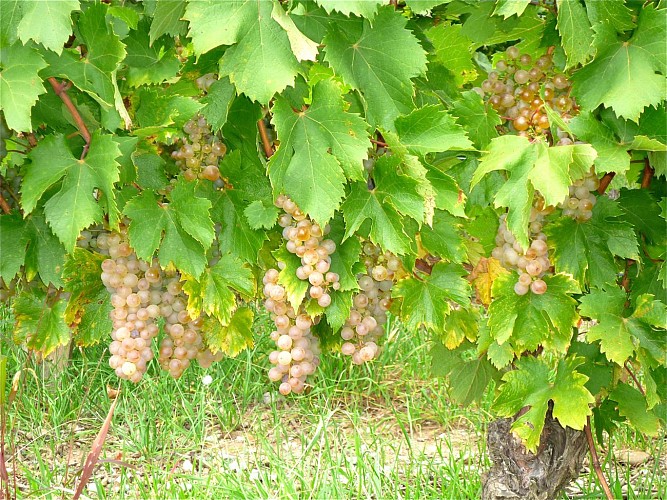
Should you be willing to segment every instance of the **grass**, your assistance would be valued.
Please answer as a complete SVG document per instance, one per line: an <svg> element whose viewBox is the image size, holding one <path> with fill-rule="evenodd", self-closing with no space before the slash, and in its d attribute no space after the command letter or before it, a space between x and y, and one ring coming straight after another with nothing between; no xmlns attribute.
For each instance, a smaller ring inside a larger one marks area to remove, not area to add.
<svg viewBox="0 0 667 500"><path fill-rule="evenodd" d="M233 359L226 359L207 370L192 366L180 380L172 380L153 366L138 387L122 382L118 403L100 461L84 494L91 498L283 498L287 499L386 498L476 498L480 495L482 471L490 465L484 446L485 423L490 421L490 395L477 407L462 408L449 402L445 384L429 377L429 342L395 328L379 361L370 366L354 367L337 355L325 355L312 391L306 396L282 398L266 377L270 341L259 333L256 348ZM104 345L83 351L75 350L64 373L43 380L39 367L26 359L26 353L14 346L7 351L10 375L23 368L20 390L8 413L10 483L20 498L70 498L86 456L111 404L106 390L118 388L119 383L108 366ZM614 448L644 449L654 457L639 468L620 465L608 458L606 473L614 490L631 498L652 498L665 490L666 478L657 458L665 454L664 441L649 441L625 431L612 440ZM603 498L593 473L584 475L570 490L571 497ZM10 319L0 310L0 334L11 332ZM205 373L214 377L211 386L201 384ZM257 332L265 331L265 325L259 323Z"/></svg>

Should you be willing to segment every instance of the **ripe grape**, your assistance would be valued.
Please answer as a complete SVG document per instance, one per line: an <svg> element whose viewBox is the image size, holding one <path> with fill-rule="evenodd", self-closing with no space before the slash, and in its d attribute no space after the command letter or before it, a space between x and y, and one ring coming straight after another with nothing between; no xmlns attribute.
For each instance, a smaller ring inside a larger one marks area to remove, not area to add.
<svg viewBox="0 0 667 500"><path fill-rule="evenodd" d="M597 201L595 194L594 194L599 186L599 180L593 169L582 178L575 181L569 188L569 193L563 202L558 206L562 208L562 214L582 222L589 220L592 216L592 210Z"/></svg>
<svg viewBox="0 0 667 500"><path fill-rule="evenodd" d="M224 187L224 182L220 176L218 164L220 160L226 153L226 147L212 131L206 120L203 116L198 115L185 123L183 130L186 135L182 139L182 144L179 149L173 151L171 155L177 166L183 170L184 178L189 181L199 178L214 182L216 187ZM202 80L202 88L207 89L216 79Z"/></svg>

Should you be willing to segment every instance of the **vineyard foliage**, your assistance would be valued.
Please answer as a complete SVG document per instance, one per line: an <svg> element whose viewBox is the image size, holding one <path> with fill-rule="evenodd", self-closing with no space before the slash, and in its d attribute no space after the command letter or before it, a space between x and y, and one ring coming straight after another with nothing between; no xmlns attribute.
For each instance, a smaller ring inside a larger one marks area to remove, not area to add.
<svg viewBox="0 0 667 500"><path fill-rule="evenodd" d="M177 377L195 356L204 365L252 346L255 305L267 308L276 325L270 375L284 393L301 392L317 382L315 367L337 350L359 365L378 356L388 312L401 320L408 334L434 340L433 373L448 378L454 400L468 405L496 386L495 412L502 417L520 414L512 429L535 451L549 408L562 425L581 430L592 415L599 432L627 420L644 434L655 435L666 420L667 218L666 9L660 2L624 0L449 0L289 0L106 0L3 0L0 9L0 102L3 113L0 218L2 297L15 311L14 341L45 356L71 341L82 347L111 340L112 365L120 376L138 382L153 354L151 339L160 337L159 364Z"/></svg>

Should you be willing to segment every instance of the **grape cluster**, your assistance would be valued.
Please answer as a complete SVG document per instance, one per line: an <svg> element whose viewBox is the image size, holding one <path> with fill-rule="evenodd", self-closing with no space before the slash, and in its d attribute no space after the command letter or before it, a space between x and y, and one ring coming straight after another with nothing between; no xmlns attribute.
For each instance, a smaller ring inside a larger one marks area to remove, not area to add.
<svg viewBox="0 0 667 500"><path fill-rule="evenodd" d="M525 252L506 225L506 214L500 215L500 224L496 238L496 246L492 252L492 257L496 258L505 268L518 271L520 276L513 290L519 295L525 295L530 291L535 294L540 295L545 293L547 289L547 283L541 278L550 272L551 263L548 257L547 237L542 231L544 217L548 211L539 208L543 201L538 200L538 207L531 208L530 225L530 246Z"/></svg>
<svg viewBox="0 0 667 500"><path fill-rule="evenodd" d="M354 364L360 365L377 357L379 353L378 339L384 334L384 326L387 320L387 312L391 304L391 290L393 286L395 275L402 267L399 259L389 252L383 252L369 241L363 245L364 263L368 272L357 276L360 290L353 298L353 303L350 314L340 333L344 342L341 347L341 352L345 355L350 356Z"/></svg>
<svg viewBox="0 0 667 500"><path fill-rule="evenodd" d="M111 335L112 341L109 348L111 355L109 363L119 377L137 383L146 371L148 362L153 358L152 341L158 335L159 329L156 320L163 317L167 335L161 342L159 353L160 366L175 378L180 377L192 359L197 359L202 366L207 366L221 356L214 356L204 345L199 331L202 323L202 318L191 319L186 310L187 298L183 292L177 273L164 273L155 259L151 264L138 258L129 243L124 225L118 233L101 233L94 241L98 251L110 257L103 261L101 279L111 294L113 330Z"/></svg>
<svg viewBox="0 0 667 500"><path fill-rule="evenodd" d="M217 187L222 187L224 183L221 178L218 166L219 160L226 154L226 146L213 134L204 116L197 116L185 123L183 129L187 136L183 138L183 142L180 148L171 153L178 167L184 170L184 176L186 180L205 179L215 182Z"/></svg>
<svg viewBox="0 0 667 500"><path fill-rule="evenodd" d="M274 382L281 381L279 388L281 394L286 395L292 392L299 394L305 390L307 377L313 374L319 362L319 346L317 338L312 335L311 328L314 321L301 309L298 315L292 306L286 302L286 289L278 283L279 271L275 269L269 269L263 277L265 301L264 306L270 313L276 328L271 334L271 338L276 344L277 350L272 351L268 357L273 366L268 373L269 379Z"/></svg>
<svg viewBox="0 0 667 500"><path fill-rule="evenodd" d="M11 209L18 208L18 203L17 198L19 194L22 178L19 174L18 168L14 167L9 167L4 174L0 178L0 193Z"/></svg>
<svg viewBox="0 0 667 500"><path fill-rule="evenodd" d="M194 80L197 86L201 91L207 92L210 88L217 80L217 75L213 73L207 73Z"/></svg>
<svg viewBox="0 0 667 500"><path fill-rule="evenodd" d="M481 87L475 89L511 126L512 130L523 136L533 136L541 134L551 126L544 107L545 102L566 120L577 111L576 101L570 96L571 84L567 77L554 69L551 56L547 53L535 60L528 54L520 54L520 50L515 46L510 46L505 53L505 57L497 62L495 71L490 72L487 79L482 82ZM539 94L543 88L544 100Z"/></svg>
<svg viewBox="0 0 667 500"><path fill-rule="evenodd" d="M330 289L336 290L340 289L339 274L330 271L331 261L331 255L335 252L336 246L335 242L329 239L323 239L329 230L327 227L323 228L308 218L288 196L280 195L276 201L276 206L284 210L278 220L279 225L283 228L282 237L287 240L286 248L289 252L297 255L301 260L301 266L297 268L296 275L300 280L309 281L308 295L324 308L328 307L331 303Z"/></svg>
<svg viewBox="0 0 667 500"><path fill-rule="evenodd" d="M588 220L592 217L592 210L597 200L593 192L597 190L599 186L599 180L593 170L580 179L576 180L569 188L569 194L563 202L558 206L562 208L562 214L566 216L572 217L582 222Z"/></svg>

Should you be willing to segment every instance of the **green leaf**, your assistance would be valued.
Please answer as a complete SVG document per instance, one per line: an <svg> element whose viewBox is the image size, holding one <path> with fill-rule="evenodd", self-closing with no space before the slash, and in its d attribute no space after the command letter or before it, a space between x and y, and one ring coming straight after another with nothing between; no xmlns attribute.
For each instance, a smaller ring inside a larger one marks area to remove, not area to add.
<svg viewBox="0 0 667 500"><path fill-rule="evenodd" d="M496 0L496 7L493 12L494 15L502 16L506 19L512 16L512 15L521 16L525 10L528 5L530 4L530 0Z"/></svg>
<svg viewBox="0 0 667 500"><path fill-rule="evenodd" d="M585 334L588 342L600 341L600 351L606 355L607 359L621 366L635 353L635 343L642 347L661 362L665 363L664 344L664 339L661 345L653 340L652 327L654 325L664 328L664 319L660 316L665 313L665 305L657 301L652 301L652 296L641 296L642 300L632 317L624 317L626 294L621 288L608 286L604 289L595 289L580 299L580 311L583 315L599 321Z"/></svg>
<svg viewBox="0 0 667 500"><path fill-rule="evenodd" d="M89 150L84 160L78 160L72 153L63 135L50 135L38 144L30 153L31 164L27 167L22 187L22 205L26 213L31 213L47 189L62 179L59 190L44 204L45 216L54 233L69 251L73 249L80 231L96 222L101 222L105 212L113 220L117 220L117 209L115 199L114 183L119 180L118 165L116 158L121 155L118 145L110 135L102 135L97 130L92 137ZM99 203L95 196L96 188L105 195Z"/></svg>
<svg viewBox="0 0 667 500"><path fill-rule="evenodd" d="M141 187L158 190L164 188L169 182L165 173L165 168L166 162L157 154L152 152L136 151L130 156L137 173L137 182Z"/></svg>
<svg viewBox="0 0 667 500"><path fill-rule="evenodd" d="M149 33L151 45L159 38L163 35L168 34L173 36L177 36L183 32L187 26L186 22L182 20L183 16L185 12L186 4L185 0L157 0Z"/></svg>
<svg viewBox="0 0 667 500"><path fill-rule="evenodd" d="M502 122L496 111L491 106L487 107L481 97L474 91L471 90L461 93L462 98L454 101L451 113L457 117L457 122L464 127L476 147L481 150L485 149L491 140L498 136L497 128Z"/></svg>
<svg viewBox="0 0 667 500"><path fill-rule="evenodd" d="M7 283L15 277L24 263L26 256L26 247L29 241L25 230L25 224L21 216L17 211L13 213L0 215L0 233L3 237L0 240L0 255L2 255L2 259L0 259L0 277Z"/></svg>
<svg viewBox="0 0 667 500"><path fill-rule="evenodd" d="M427 226L423 226L420 232L420 236L422 245L431 255L441 257L451 262L461 263L465 257L465 249L463 243L463 239L460 233L461 226L460 222L456 218L441 210L437 210L434 217L432 227Z"/></svg>
<svg viewBox="0 0 667 500"><path fill-rule="evenodd" d="M414 87L410 79L426 72L426 57L416 37L409 31L405 29L406 20L389 6L380 9L372 24L366 20L360 21L354 30L344 30L336 24L332 25L324 40L326 53L325 59L349 86L362 92L366 110L366 119L373 127L381 126L388 130L393 130L394 121L399 115L409 113L413 106ZM389 45L392 49L386 50Z"/></svg>
<svg viewBox="0 0 667 500"><path fill-rule="evenodd" d="M105 113L116 112L121 116L127 128L132 123L123 103L116 82L115 75L120 63L126 57L125 47L113 30L112 23L106 18L107 6L103 4L92 4L81 14L77 26L81 41L86 47L86 52L84 58L77 49L65 49L60 56L50 52L44 54L49 67L42 72L43 76L55 76L67 79L82 91L87 93L99 103ZM117 126L107 126L106 128L115 129Z"/></svg>
<svg viewBox="0 0 667 500"><path fill-rule="evenodd" d="M466 197L455 180L448 174L428 164L426 177L433 187L435 194L435 208L448 211L451 214L458 217L465 217L465 211Z"/></svg>
<svg viewBox="0 0 667 500"><path fill-rule="evenodd" d="M153 45L149 45L148 22L140 22L137 30L132 30L125 39L127 53L124 62L128 67L127 78L128 84L133 87L152 84L159 84L176 76L179 70L180 66L172 41Z"/></svg>
<svg viewBox="0 0 667 500"><path fill-rule="evenodd" d="M626 42L615 42L604 47L592 62L573 75L573 91L578 103L586 109L593 110L601 104L614 110L617 115L637 122L640 115L646 106L656 106L665 98L666 50L662 42L667 36L665 24L665 9L657 9L650 4L641 10L638 26L631 39Z"/></svg>
<svg viewBox="0 0 667 500"><path fill-rule="evenodd" d="M48 65L39 53L28 46L24 46L18 43L0 49L0 107L3 111L7 125L11 129L18 131L33 131L30 119L32 106L37 102L38 96L47 91L37 73Z"/></svg>
<svg viewBox="0 0 667 500"><path fill-rule="evenodd" d="M190 276L185 276L183 288L188 296L188 311L191 317L197 317L203 313L215 317L224 327L230 323L237 304L235 294L237 292L249 297L255 294L255 284L251 270L235 257L226 253L215 266L206 269L198 279Z"/></svg>
<svg viewBox="0 0 667 500"><path fill-rule="evenodd" d="M458 86L475 80L478 76L477 67L472 59L472 54L474 47L473 43L468 37L461 33L462 29L462 24L441 23L430 29L426 33L434 47L434 54L435 60L451 71L455 78Z"/></svg>
<svg viewBox="0 0 667 500"><path fill-rule="evenodd" d="M218 237L219 241L219 248L221 253L231 253L237 256L243 261L253 263L257 262L260 249L267 237L265 232L253 230L243 213L248 204L243 199L241 194L235 190L216 191L211 200L213 204L211 212L214 221L222 224L222 229Z"/></svg>
<svg viewBox="0 0 667 500"><path fill-rule="evenodd" d="M397 255L403 255L410 252L412 239L406 234L401 217L394 207L390 204L385 202L385 197L380 193L368 190L366 183L355 183L341 208L346 224L345 238L348 238L357 231L366 220L370 219L370 238L372 242Z"/></svg>
<svg viewBox="0 0 667 500"><path fill-rule="evenodd" d="M484 176L493 171L504 170L509 173L509 178L495 194L494 203L496 207L508 207L507 225L524 249L528 247L528 226L535 189L539 190L547 205L556 205L568 195L569 187L573 180L583 177L593 163L596 153L589 145L581 144L569 146L548 147L543 141L530 142L526 137L507 135L492 140L488 151L482 158L472 178L471 188L475 186Z"/></svg>
<svg viewBox="0 0 667 500"><path fill-rule="evenodd" d="M37 210L32 214L24 219L25 223L25 233L28 244L25 260L25 274L27 279L32 280L37 274L45 285L53 284L57 288L64 286L61 277L65 254L65 250L59 240L53 233L47 224L42 213Z"/></svg>
<svg viewBox="0 0 667 500"><path fill-rule="evenodd" d="M660 213L660 207L656 199L652 196L651 192L645 189L638 190L622 189L618 202L624 214L621 218L633 226L636 232L646 235L654 244L662 245L666 244L667 234L664 230L664 220L661 220Z"/></svg>
<svg viewBox="0 0 667 500"><path fill-rule="evenodd" d="M481 400L490 382L496 378L497 372L486 359L473 357L467 355L471 348L470 344L465 344L460 348L454 351L450 351L441 344L436 343L431 351L434 373L441 376L449 375L450 396L456 403L467 406L473 402Z"/></svg>
<svg viewBox="0 0 667 500"><path fill-rule="evenodd" d="M210 350L214 353L221 351L229 356L234 357L243 351L254 346L252 327L254 316L252 309L245 307L240 307L235 311L230 320L228 325L224 326L220 325L216 320L209 320L204 322L203 332L206 344Z"/></svg>
<svg viewBox="0 0 667 500"><path fill-rule="evenodd" d="M244 214L246 217L251 228L256 230L263 229L269 229L275 225L279 212L278 208L273 205L266 205L260 200L255 200L246 207Z"/></svg>
<svg viewBox="0 0 667 500"><path fill-rule="evenodd" d="M225 124L232 104L236 95L235 87L230 83L228 78L223 78L213 83L209 89L207 95L200 101L206 105L199 111L206 119L213 131L220 131Z"/></svg>
<svg viewBox="0 0 667 500"><path fill-rule="evenodd" d="M337 331L342 328L349 317L352 305L352 298L353 292L351 291L342 292L341 290L330 294L332 298L332 302L326 309L325 316L327 322L332 329L332 330Z"/></svg>
<svg viewBox="0 0 667 500"><path fill-rule="evenodd" d="M316 84L313 90L312 104L307 110L295 112L284 98L277 98L273 110L274 115L272 120L281 142L279 148L269 161L269 176L275 192L287 193L302 210L323 226L332 218L344 195L343 187L346 179L359 180L363 178L363 161L366 157L369 144L367 126L358 115L346 112L340 88L333 80L325 80Z"/></svg>
<svg viewBox="0 0 667 500"><path fill-rule="evenodd" d="M266 1L258 2L249 0L229 1L221 9L218 0L201 0L194 2L189 2L184 16L189 22L189 34L192 39L196 54L200 55L220 45L229 45L220 61L220 76L229 76L231 82L242 92L252 99L267 104L275 93L293 85L300 66L292 51L287 33L272 17L273 2Z"/></svg>
<svg viewBox="0 0 667 500"><path fill-rule="evenodd" d="M561 36L562 46L567 58L567 67L572 67L579 64L583 64L594 54L595 50L593 46L593 32L585 10L582 4L577 0L557 0L557 24L558 30Z"/></svg>
<svg viewBox="0 0 667 500"><path fill-rule="evenodd" d="M614 202L605 197L599 197L593 211L593 216L589 221L579 222L567 217L560 217L544 228L553 247L552 257L557 272L570 273L584 288L587 284L600 287L606 283L614 281L618 270L614 257L618 257L639 260L637 239L631 226L620 218L623 214Z"/></svg>
<svg viewBox="0 0 667 500"><path fill-rule="evenodd" d="M113 308L110 299L110 295L100 280L101 262L107 257L78 248L67 256L63 269L64 290L71 294L65 310L65 320L67 324L76 325L74 336L77 345L86 346L92 345L108 337L113 328L113 322L110 315Z"/></svg>
<svg viewBox="0 0 667 500"><path fill-rule="evenodd" d="M284 287L286 291L287 300L292 306L295 311L298 311L300 306L304 300L309 287L308 281L300 280L296 275L296 269L301 266L301 260L294 254L289 253L283 245L278 250L274 251L273 255L277 262L285 262L285 267L280 271L279 276L278 283Z"/></svg>
<svg viewBox="0 0 667 500"><path fill-rule="evenodd" d="M577 301L570 295L581 292L576 282L566 275L560 274L542 277L547 285L546 293L539 295L530 292L522 296L516 294L514 289L518 276L514 273L498 275L493 284L493 300L489 308L489 316L490 336L501 345L507 342L511 345L516 355L520 356L524 351L533 351L542 345L546 350L558 353L566 353L572 336L572 328L579 319L576 309Z"/></svg>
<svg viewBox="0 0 667 500"><path fill-rule="evenodd" d="M67 303L61 299L52 304L46 292L38 288L24 289L13 303L13 310L16 323L14 335L18 344L25 344L29 349L39 352L42 356L46 357L58 347L67 345L70 340L70 330L64 319L64 313Z"/></svg>
<svg viewBox="0 0 667 500"><path fill-rule="evenodd" d="M396 131L403 145L412 152L419 155L435 152L444 152L452 149L459 150L472 149L472 145L463 128L455 122L453 118L439 106L428 106L415 110L406 116L398 117L395 122Z"/></svg>
<svg viewBox="0 0 667 500"><path fill-rule="evenodd" d="M630 156L627 151L629 147L619 142L611 130L603 123L594 117L592 113L582 111L580 114L572 118L568 123L569 131L580 140L585 141L591 144L598 154L595 160L596 173L615 172L621 174L625 173L630 167Z"/></svg>
<svg viewBox="0 0 667 500"><path fill-rule="evenodd" d="M495 410L502 416L513 417L525 406L529 409L515 420L512 426L512 431L523 440L527 449L535 454L540 441L549 401L553 401L553 416L564 426L582 430L591 414L590 407L596 400L585 387L588 378L575 369L584 363L585 358L570 357L559 360L555 372L545 360L529 357L523 357L516 362L517 368L506 373L503 377L504 382L494 403Z"/></svg>
<svg viewBox="0 0 667 500"><path fill-rule="evenodd" d="M362 249L360 241L356 238L349 238L343 241L344 231L342 222L337 218L331 226L332 229L328 237L336 243L336 251L331 256L331 263L330 270L339 274L340 291L358 290L357 275L366 272L364 265L360 260L361 250Z"/></svg>
<svg viewBox="0 0 667 500"><path fill-rule="evenodd" d="M453 301L464 307L470 304L470 285L462 276L466 274L465 270L459 265L440 262L433 267L430 275L422 278L412 277L401 280L395 285L392 296L403 299L400 306L401 318L409 329L416 329L423 325L428 329L442 330L445 325L445 320L451 309L448 300Z"/></svg>
<svg viewBox="0 0 667 500"><path fill-rule="evenodd" d="M41 44L46 48L60 54L72 31L71 11L79 9L79 0L23 0L23 16L17 27L18 36L25 45L31 40Z"/></svg>
<svg viewBox="0 0 667 500"><path fill-rule="evenodd" d="M632 11L625 5L625 0L606 0L601 2L600 1L586 2L586 8L591 24L595 25L599 23L606 23L610 24L619 32L623 32L634 27Z"/></svg>
<svg viewBox="0 0 667 500"><path fill-rule="evenodd" d="M379 4L384 3L380 0L316 0L316 3L325 9L329 13L335 10L343 14L348 15L352 14L370 19L375 16Z"/></svg>
<svg viewBox="0 0 667 500"><path fill-rule="evenodd" d="M633 426L634 426L641 432L648 435L654 436L658 435L659 428L660 424L658 419L653 412L648 411L646 404L646 398L636 389L626 384L619 384L610 395L609 398L618 403L617 407L620 415L627 418Z"/></svg>
<svg viewBox="0 0 667 500"><path fill-rule="evenodd" d="M177 183L170 197L171 204L159 203L151 191L146 190L126 204L124 212L131 220L129 227L130 244L135 250L139 258L150 261L159 246L158 258L163 266L173 263L178 269L195 278L200 277L207 263L205 254L214 239L213 223L208 215L211 204L207 199L195 196L193 183L182 181Z"/></svg>
<svg viewBox="0 0 667 500"><path fill-rule="evenodd" d="M0 47L10 45L18 39L17 28L22 18L24 7L23 0L5 0L0 5Z"/></svg>

